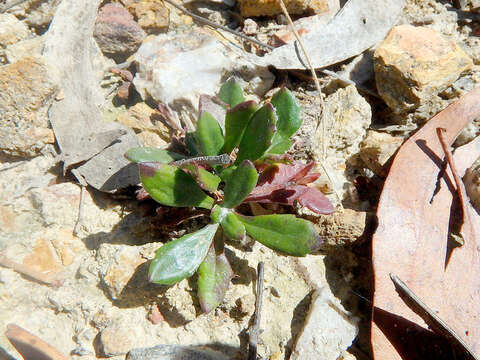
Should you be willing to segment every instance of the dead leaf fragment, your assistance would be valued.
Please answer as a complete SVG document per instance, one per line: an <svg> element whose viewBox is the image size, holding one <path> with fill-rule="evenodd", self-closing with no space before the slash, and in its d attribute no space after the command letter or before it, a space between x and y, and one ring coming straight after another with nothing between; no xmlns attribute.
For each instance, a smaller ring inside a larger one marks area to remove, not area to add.
<svg viewBox="0 0 480 360"><path fill-rule="evenodd" d="M480 217L468 202L464 226L465 244L451 252L448 246L449 228L456 191L453 178L449 168L440 178L439 173L443 166L444 153L436 133L436 128L446 128L445 138L450 145L466 125L480 114L480 88L472 91L428 121L424 127L404 143L396 155L383 189L377 211L378 227L373 237L374 297L374 322L372 326L372 343L374 359L452 358L451 350L445 348L446 341L429 330L423 320L403 303L389 277L389 272L394 272L457 333L476 355L480 355L480 283L476 275L480 272ZM460 178L480 154L480 147L476 141L466 145L469 150L459 149L454 156Z"/></svg>

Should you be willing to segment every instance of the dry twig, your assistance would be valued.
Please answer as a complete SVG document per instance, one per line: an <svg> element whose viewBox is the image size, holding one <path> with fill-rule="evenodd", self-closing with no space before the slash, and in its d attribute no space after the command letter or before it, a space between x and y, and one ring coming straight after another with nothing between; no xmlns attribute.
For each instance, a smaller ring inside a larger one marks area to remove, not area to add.
<svg viewBox="0 0 480 360"><path fill-rule="evenodd" d="M0 253L0 266L11 269L34 280L47 285L54 287L60 287L63 283L63 279L58 279L55 275L42 273L30 267L20 263L15 262L6 257L3 253Z"/></svg>
<svg viewBox="0 0 480 360"><path fill-rule="evenodd" d="M257 269L257 287L256 300L255 307L254 320L252 327L249 332L249 343L248 360L257 360L257 347L258 339L260 331L261 311L263 301L264 269L264 262L259 262Z"/></svg>
<svg viewBox="0 0 480 360"><path fill-rule="evenodd" d="M320 113L319 115L322 128L321 136L322 140L322 147L321 166L327 177L337 198L338 204L341 210L343 210L343 206L340 197L333 184L332 178L330 177L329 173L324 165L326 160L326 140L327 136L326 131L326 118L324 112L324 103L320 85L319 81L314 68L303 43L296 29L283 1L284 0L278 0L283 12L286 17L289 24L303 52L308 65L314 80L318 93Z"/></svg>
<svg viewBox="0 0 480 360"><path fill-rule="evenodd" d="M61 353L55 348L41 339L22 328L14 324L8 324L5 335L12 344L22 356L26 360L71 360L71 358Z"/></svg>

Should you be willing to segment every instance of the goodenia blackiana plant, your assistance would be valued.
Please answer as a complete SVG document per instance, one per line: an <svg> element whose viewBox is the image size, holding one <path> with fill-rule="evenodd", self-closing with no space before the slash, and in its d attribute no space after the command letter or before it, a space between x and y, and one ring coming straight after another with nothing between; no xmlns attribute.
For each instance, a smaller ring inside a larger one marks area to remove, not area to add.
<svg viewBox="0 0 480 360"><path fill-rule="evenodd" d="M294 144L291 138L301 125L300 109L292 93L284 88L278 91L269 102L260 105L253 101L245 101L242 89L234 79L230 79L221 88L216 99L227 109L225 119L217 119L210 113L203 111L198 118L195 131L185 135L186 155L163 149L149 148L132 148L126 154L127 159L138 164L140 177L143 187L154 200L163 205L177 207L198 207L210 210L211 223L197 231L173 240L160 247L149 267L149 281L157 284L172 285L198 272L198 294L202 310L207 313L218 306L223 299L233 274L231 267L224 253L223 236L235 241L240 241L247 235L266 246L288 255L303 256L318 248L321 241L312 223L290 214L278 214L259 216L244 216L234 209L244 202L278 203L292 205L297 202L316 212L325 214L333 212L333 206L317 188L306 186L317 179L319 174L311 173L314 163L302 164L291 161L288 156L282 155Z"/></svg>

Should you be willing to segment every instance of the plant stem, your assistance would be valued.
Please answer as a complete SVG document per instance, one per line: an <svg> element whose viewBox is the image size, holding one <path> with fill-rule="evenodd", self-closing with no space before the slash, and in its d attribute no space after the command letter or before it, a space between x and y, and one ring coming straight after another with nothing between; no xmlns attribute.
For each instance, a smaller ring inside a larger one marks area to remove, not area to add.
<svg viewBox="0 0 480 360"><path fill-rule="evenodd" d="M249 333L249 343L248 360L257 360L257 346L260 329L259 330L261 318L261 311L263 300L264 271L264 263L259 261L257 269L257 288L255 308L254 319L253 325Z"/></svg>

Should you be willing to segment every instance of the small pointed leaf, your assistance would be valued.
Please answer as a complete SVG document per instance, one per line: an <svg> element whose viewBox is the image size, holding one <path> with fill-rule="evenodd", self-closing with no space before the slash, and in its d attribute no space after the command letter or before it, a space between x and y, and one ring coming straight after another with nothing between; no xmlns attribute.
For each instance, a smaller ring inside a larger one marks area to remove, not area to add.
<svg viewBox="0 0 480 360"><path fill-rule="evenodd" d="M177 160L185 158L185 156L168 150L149 147L138 147L136 148L132 148L125 153L125 156L129 161L137 163L146 162L153 162L168 163Z"/></svg>
<svg viewBox="0 0 480 360"><path fill-rule="evenodd" d="M306 220L298 218L291 214L281 215L267 215L250 217L237 215L246 227L247 234L264 245L272 249L277 250L289 255L298 256L304 256L319 247L321 241L312 223Z"/></svg>
<svg viewBox="0 0 480 360"><path fill-rule="evenodd" d="M217 190L218 186L221 181L221 178L201 167L194 163L190 163L179 166L179 167L193 178L194 178L198 185L203 189L210 192L214 192Z"/></svg>
<svg viewBox="0 0 480 360"><path fill-rule="evenodd" d="M222 206L228 208L232 208L240 204L250 193L257 183L258 178L258 174L252 162L248 160L244 160L231 175L226 183L224 190L224 201Z"/></svg>
<svg viewBox="0 0 480 360"><path fill-rule="evenodd" d="M214 203L214 199L206 195L197 184L193 178L181 170L177 167L159 163L139 163L139 168L140 178L145 189L154 200L164 205L180 207L195 206L210 209Z"/></svg>
<svg viewBox="0 0 480 360"><path fill-rule="evenodd" d="M302 121L300 115L300 108L296 101L296 100L292 93L287 88L282 88L272 97L271 104L275 107L278 118L277 123L277 133L284 139L288 139L300 128Z"/></svg>
<svg viewBox="0 0 480 360"><path fill-rule="evenodd" d="M239 145L241 139L251 117L257 109L257 104L253 101L248 101L239 104L232 108L228 110L226 115L225 122L225 141L223 149L223 152L227 153L231 153L232 150Z"/></svg>
<svg viewBox="0 0 480 360"><path fill-rule="evenodd" d="M246 129L240 142L239 149L236 162L237 164L246 159L254 161L263 156L272 143L272 139L276 129L275 125L277 118L273 106L267 103L267 104L261 107L252 117Z"/></svg>
<svg viewBox="0 0 480 360"><path fill-rule="evenodd" d="M244 98L242 89L238 82L232 77L223 84L219 91L218 96L221 100L232 107L233 107L240 103L244 101Z"/></svg>
<svg viewBox="0 0 480 360"><path fill-rule="evenodd" d="M149 281L157 284L168 285L174 284L194 274L204 259L212 243L215 234L218 228L218 224L211 224L198 231L181 237L166 244L156 251L155 257L149 267Z"/></svg>
<svg viewBox="0 0 480 360"><path fill-rule="evenodd" d="M241 241L245 236L246 230L244 225L239 219L237 215L229 211L220 223L224 233L229 239L237 241Z"/></svg>
<svg viewBox="0 0 480 360"><path fill-rule="evenodd" d="M203 112L200 117L197 123L197 127L195 135L196 137L198 148L201 154L209 156L218 155L224 144L224 140L221 127L216 119L212 115L207 112Z"/></svg>
<svg viewBox="0 0 480 360"><path fill-rule="evenodd" d="M216 256L214 247L212 244L204 260L198 269L199 278L198 279L198 292L200 305L204 313L207 313L214 309L222 302L231 280L233 272L224 252Z"/></svg>

